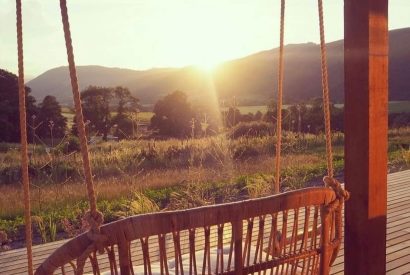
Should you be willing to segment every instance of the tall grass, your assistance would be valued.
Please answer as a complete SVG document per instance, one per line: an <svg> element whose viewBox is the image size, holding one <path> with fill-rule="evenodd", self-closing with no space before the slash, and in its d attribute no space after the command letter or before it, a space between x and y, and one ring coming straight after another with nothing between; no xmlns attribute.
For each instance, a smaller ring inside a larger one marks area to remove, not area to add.
<svg viewBox="0 0 410 275"><path fill-rule="evenodd" d="M221 135L202 139L155 141L125 141L92 145L90 151L98 200L98 207L104 214L106 221L112 221L126 216L165 209L178 209L263 196L271 193L275 150L275 139L270 136L243 136L232 139L228 139ZM78 152L68 154L56 149L47 153L45 146L30 147L31 198L33 215L40 217L42 224L35 226L35 233L42 241L55 239L65 231L65 236L71 236L83 232L85 227L82 218L88 207L85 187L83 182L81 158ZM307 185L319 183L326 170L324 135L298 135L290 132L283 135L282 182L282 190L301 188ZM18 146L11 144L0 144L0 230L6 231L11 238L17 239L21 237L24 207L23 192L19 183L20 176L19 155ZM389 165L392 170L410 169L410 152L406 146L409 142L410 128L389 131L390 142ZM343 134L337 133L333 135L335 169L339 175L343 170Z"/></svg>
<svg viewBox="0 0 410 275"><path fill-rule="evenodd" d="M90 146L90 152L93 170L96 178L119 177L127 175L135 175L155 170L172 169L183 169L203 167L211 168L229 165L234 161L243 161L251 158L275 155L275 139L270 136L252 137L243 137L231 140L220 134L220 136L199 139L156 141L123 141L116 143L104 143ZM37 185L67 182L77 182L83 180L81 158L79 153L72 153L66 154L57 148L50 150L43 146L37 146L36 150L30 150L30 173L32 182ZM306 153L313 150L322 150L324 143L324 136L307 135L299 136L293 133L285 133L283 141L283 153ZM0 146L0 183L7 184L17 183L20 178L20 158L18 149L6 149L4 144L3 150ZM334 144L340 145L344 142L342 134L335 134Z"/></svg>

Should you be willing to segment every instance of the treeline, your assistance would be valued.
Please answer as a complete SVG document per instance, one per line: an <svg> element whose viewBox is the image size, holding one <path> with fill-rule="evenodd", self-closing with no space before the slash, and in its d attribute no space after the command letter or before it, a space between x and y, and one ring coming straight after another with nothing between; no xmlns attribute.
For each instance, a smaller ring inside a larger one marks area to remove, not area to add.
<svg viewBox="0 0 410 275"><path fill-rule="evenodd" d="M124 138L130 138L134 137L135 118L141 107L137 98L132 95L128 89L120 86L114 88L90 86L81 92L82 105L84 118L86 122L86 131L88 132L88 136L92 135L96 136L100 135L103 140L108 140L108 135L112 134L117 137ZM72 134L77 135L77 128L76 119L74 116L73 125L71 130Z"/></svg>
<svg viewBox="0 0 410 275"><path fill-rule="evenodd" d="M233 129L239 126L244 127L244 123L260 130L250 129L250 131L260 131L273 133L277 118L277 107L274 101L269 102L266 113L261 112L242 114L237 106L231 106L219 113L214 113L211 108L201 107L192 107L184 93L180 91L175 91L157 102L154 108L154 115L151 120L151 128L156 131L159 136L166 137L174 137L181 138L206 136L219 133L222 131ZM315 134L324 131L322 99L315 99L310 102L287 106L282 109L282 126L284 130L289 131L311 133ZM332 130L337 131L343 131L343 109L331 105ZM260 125L255 124L260 121Z"/></svg>
<svg viewBox="0 0 410 275"><path fill-rule="evenodd" d="M62 114L61 107L54 96L46 96L40 104L36 104L36 100L30 95L31 89L25 86L26 96L26 115L28 127L27 129L30 142L35 142L35 137L44 139L51 138L60 138L65 135L67 126L67 120ZM0 69L0 121L2 128L0 132L0 142L20 142L19 112L18 80L16 75Z"/></svg>
<svg viewBox="0 0 410 275"><path fill-rule="evenodd" d="M277 116L277 104L273 99L268 103L266 112L260 112L243 114L235 104L217 113L205 105L199 106L192 106L188 100L186 94L180 91L175 91L157 102L154 108L154 115L151 120L151 129L156 131L158 137L166 138L171 137L179 138L200 137L216 134L226 131L230 132L228 136L235 137L246 135L274 135L276 130ZM287 105L282 108L282 129L286 131L301 133L319 134L324 132L323 103L321 98L316 98L309 101L291 105ZM331 103L330 107L331 123L331 131L344 132L344 108ZM405 113L394 113L389 115L389 128L410 127L410 112Z"/></svg>
<svg viewBox="0 0 410 275"><path fill-rule="evenodd" d="M0 142L17 142L20 140L19 117L19 108L18 85L18 81L17 76L7 71L0 69L0 122L2 129L0 132ZM35 99L30 94L31 90L29 87L25 87L26 95L27 95L26 99L27 117L29 119L37 115L38 108L35 104ZM31 128L28 129L29 135L31 134Z"/></svg>
<svg viewBox="0 0 410 275"><path fill-rule="evenodd" d="M272 100L267 105L267 111L243 114L235 104L220 111L216 103L192 105L183 91L175 91L158 100L153 109L154 114L149 125L150 132L148 138L193 138L209 136L229 131L232 137L240 136L246 134L274 134L277 117L277 111L276 102ZM99 136L104 140L113 139L132 139L137 137L136 132L138 125L138 114L143 108L136 97L132 95L128 89L123 87L104 87L90 86L81 92L84 119L88 136ZM26 86L27 102L28 135L31 142L50 140L61 139L70 135L77 136L77 125L75 115L69 130L67 117L63 115L62 108L54 96L46 96L41 103L37 104L34 98L30 94L30 88ZM19 135L18 85L16 76L4 70L0 70L0 122L3 128L0 132L0 142L19 142ZM317 134L324 131L322 99L318 98L307 102L285 106L282 110L282 128L286 131ZM333 131L343 132L343 109L331 104L331 126ZM389 126L393 128L406 127L410 126L410 113L389 114Z"/></svg>
<svg viewBox="0 0 410 275"><path fill-rule="evenodd" d="M86 129L89 135L101 135L106 140L108 135L112 133L117 136L129 138L132 133L134 114L139 111L140 106L137 99L130 92L127 88L121 87L112 88L91 86L81 92L83 113L86 124ZM31 89L26 86L27 128L29 141L34 143L38 142L49 143L53 143L53 140L59 140L71 134L77 135L76 117L74 116L71 129L68 129L68 123L67 118L63 114L61 106L54 96L47 95L42 102L36 105L36 100L30 95ZM17 76L9 72L0 69L0 122L3 128L0 132L0 142L4 142L15 143L20 141L19 113L18 82Z"/></svg>

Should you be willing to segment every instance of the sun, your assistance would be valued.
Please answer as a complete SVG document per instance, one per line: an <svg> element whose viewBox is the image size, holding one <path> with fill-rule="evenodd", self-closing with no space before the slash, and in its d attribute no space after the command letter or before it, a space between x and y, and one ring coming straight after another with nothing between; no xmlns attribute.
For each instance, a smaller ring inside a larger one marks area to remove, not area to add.
<svg viewBox="0 0 410 275"><path fill-rule="evenodd" d="M220 61L216 61L209 59L205 59L198 62L195 62L195 66L201 70L209 73L215 71L215 70L221 63Z"/></svg>

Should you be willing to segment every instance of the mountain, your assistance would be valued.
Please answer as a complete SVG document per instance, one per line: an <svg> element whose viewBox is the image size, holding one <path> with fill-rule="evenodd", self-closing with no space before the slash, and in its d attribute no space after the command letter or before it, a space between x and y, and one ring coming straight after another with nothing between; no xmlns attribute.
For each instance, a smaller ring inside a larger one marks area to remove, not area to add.
<svg viewBox="0 0 410 275"><path fill-rule="evenodd" d="M210 90L216 90L220 99L236 97L240 104L266 104L266 100L273 97L276 89L278 49L273 49L223 63L213 72L211 77L199 69L191 66L182 68L162 68L143 71L97 66L78 66L77 71L81 90L90 85L105 86L125 86L145 104L153 104L161 97L177 89L184 91L194 100L202 100ZM304 44L289 44L285 48L284 98L286 102L296 102L321 96L320 46L313 43ZM410 28L390 31L390 100L410 100L410 82L406 80L410 75L410 52L407 48L410 44ZM61 103L72 103L72 98L68 71L67 67L58 67L46 72L27 83L32 90L32 95L41 100L48 94L56 96ZM343 40L327 44L329 79L332 102L343 102L344 78Z"/></svg>

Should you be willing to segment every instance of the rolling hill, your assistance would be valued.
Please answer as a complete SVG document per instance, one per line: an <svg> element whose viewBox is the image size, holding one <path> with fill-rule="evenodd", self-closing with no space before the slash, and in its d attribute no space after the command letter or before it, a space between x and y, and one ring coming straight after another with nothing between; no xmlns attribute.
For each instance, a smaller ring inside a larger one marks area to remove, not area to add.
<svg viewBox="0 0 410 275"><path fill-rule="evenodd" d="M161 97L177 89L184 91L194 100L200 100L207 96L212 86L217 92L219 98L229 98L236 96L240 104L265 104L267 99L273 97L274 93L277 73L276 69L278 49L273 49L223 63L213 72L211 77L195 67L150 69L145 71L97 66L78 66L78 74L81 90L90 85L105 86L126 86L145 104L153 104ZM285 64L284 97L288 103L295 102L321 96L321 81L319 45L312 43L287 45L285 49ZM390 100L410 100L410 83L407 79L410 75L410 28L390 31ZM67 67L58 67L44 73L27 83L32 89L32 95L41 100L47 94L55 95L60 102L70 104L72 100L68 70ZM343 64L343 40L328 43L328 59L331 97L334 102L343 102L344 81Z"/></svg>

